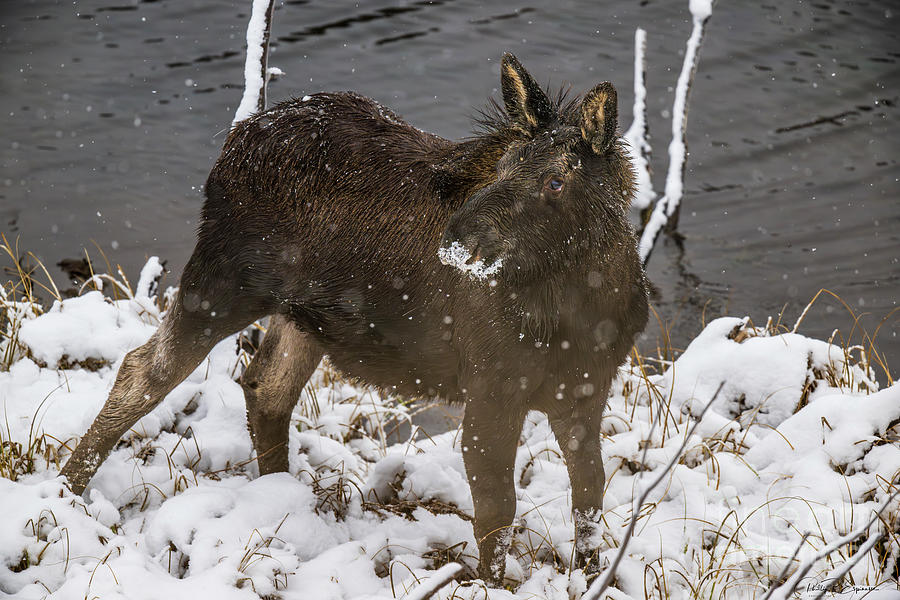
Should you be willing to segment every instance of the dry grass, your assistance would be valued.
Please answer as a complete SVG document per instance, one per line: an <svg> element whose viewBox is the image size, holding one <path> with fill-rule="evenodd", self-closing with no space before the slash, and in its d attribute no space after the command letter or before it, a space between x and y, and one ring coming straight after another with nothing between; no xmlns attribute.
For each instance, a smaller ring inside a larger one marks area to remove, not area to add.
<svg viewBox="0 0 900 600"><path fill-rule="evenodd" d="M45 433L41 433L41 410L51 395L48 395L37 407L31 421L27 440L23 443L12 439L9 423L5 421L5 428L0 429L0 476L15 482L21 476L35 472L38 468L45 469L53 468L59 471L62 457L74 448L73 440L61 441Z"/></svg>
<svg viewBox="0 0 900 600"><path fill-rule="evenodd" d="M4 273L8 279L0 287L0 370L8 370L11 365L24 355L24 350L17 337L22 323L27 319L36 317L43 313L43 304L39 296L42 290L56 300L62 299L58 289L43 264L31 253L23 255L19 253L18 242L11 244L4 235L0 234L0 251L8 257L12 263L12 267L5 267ZM40 272L45 275L48 283L41 282L39 278Z"/></svg>
<svg viewBox="0 0 900 600"><path fill-rule="evenodd" d="M676 581L690 592L690 597L699 599L729 597L737 593L759 597L786 581L799 565L796 552L791 556L758 556L745 561L743 567L728 566L728 556L750 556L754 553L743 546L744 526L754 512L766 510L769 503L787 499L775 498L755 509L740 522L733 510L720 523L705 522L703 543L697 547L678 549L688 553L693 573L668 559L656 559L645 564L644 598L669 598L671 582ZM876 392L879 387L877 380L880 375L892 386L894 380L883 354L879 352L875 340L881 328L899 309L893 309L870 335L862 326L859 317L838 295L822 289L808 304L791 329L785 326L781 318L768 320L764 327L756 327L749 319L728 336L737 343L756 337L769 337L796 332L811 307L823 298L833 298L846 310L853 320L852 330L845 337L836 329L827 342L840 348L842 360L830 362L823 367L813 367L810 360L807 379L794 413L807 406L811 394L820 384L853 394ZM876 520L873 538L875 579L866 582L842 581L847 585L873 585L900 580L900 507L893 501L900 492L900 472L896 472L889 480L879 475L878 491L888 499L884 505L887 509ZM660 319L660 328L658 356L649 358L633 352L628 374L624 377L622 393L635 407L641 403L642 389L645 403L649 398L658 403L657 414L673 414L670 399L654 384L654 376L674 359L666 328ZM709 435L697 450L715 468L715 453L726 452L739 456L748 449L744 440L733 437L734 430L727 428L725 436ZM862 557L857 554L862 541L856 541L836 550L823 558L831 569ZM900 443L900 420L873 442L872 446ZM802 536L802 543L815 547L827 546L827 536L821 529ZM773 559L788 562L780 574L769 572ZM651 504L644 504L635 511L639 519L656 508ZM634 473L650 468L645 465L628 465L621 463L617 468L625 468ZM693 467L690 450L683 455L681 462ZM623 424L615 423L606 430L610 433L621 432ZM875 498L875 489L857 501L864 502ZM670 423L664 416L665 427L682 424L677 418ZM756 422L752 418L742 426L745 432ZM832 465L837 472L843 473L847 465ZM812 519L817 519L814 507L807 503ZM646 447L656 442L648 438L641 443ZM710 487L718 488L718 480L710 479ZM862 343L849 343L861 337Z"/></svg>
<svg viewBox="0 0 900 600"><path fill-rule="evenodd" d="M70 287L60 288L43 262L31 252L21 253L17 240L11 242L4 234L0 234L0 257L6 257L3 273L5 279L0 286L0 371L8 371L12 364L24 357L33 358L28 348L19 342L19 330L25 321L41 315L50 303L81 295L89 291L101 291L111 300L134 299L135 291L120 265L116 264L114 268L101 248L96 246L106 268L106 272L96 273L90 254L86 251L84 261L89 273L88 277L79 277L73 280ZM101 360L71 361L64 356L58 366L62 370L78 367L94 370L109 366ZM153 298L159 311L166 312L174 300L174 290L171 288L162 294L157 294ZM41 361L35 361L42 367Z"/></svg>

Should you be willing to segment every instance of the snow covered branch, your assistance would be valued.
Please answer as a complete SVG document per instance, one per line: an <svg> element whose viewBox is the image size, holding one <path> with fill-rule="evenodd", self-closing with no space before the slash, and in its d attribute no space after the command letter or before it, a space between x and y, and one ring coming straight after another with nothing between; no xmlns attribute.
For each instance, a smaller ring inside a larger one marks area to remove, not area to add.
<svg viewBox="0 0 900 600"><path fill-rule="evenodd" d="M671 232L677 225L680 204L683 194L683 180L686 167L687 149L685 133L687 123L689 94L697 67L699 53L708 20L712 13L713 0L690 0L690 10L692 14L693 27L691 35L688 40L682 69L678 79L672 113L672 139L669 146L669 162L664 195L658 200L652 213L644 228L639 244L639 254L645 266L660 231L665 228Z"/></svg>
<svg viewBox="0 0 900 600"><path fill-rule="evenodd" d="M831 571L823 580L825 582L837 582L841 580L845 574L865 556L874 547L876 543L882 539L883 533L879 533L871 537L858 549L856 553L852 556L843 564ZM815 597L814 600L821 600L829 589L829 585L825 585Z"/></svg>
<svg viewBox="0 0 900 600"><path fill-rule="evenodd" d="M611 564L602 577L597 579L585 593L581 600L597 600L612 582L619 564L625 555L636 525L641 508L652 490L669 474L681 458L686 446L708 410L716 400L725 384L723 380L712 397L700 413L695 422L688 431L679 448L668 463L651 483L632 504L632 517L627 530L619 546L619 550Z"/></svg>
<svg viewBox="0 0 900 600"><path fill-rule="evenodd" d="M644 211L651 206L656 197L651 178L649 161L652 149L647 139L649 131L646 115L645 57L646 43L646 31L638 27L635 32L634 94L633 117L632 124L623 136L628 142L636 172L637 193L633 203L634 207L642 211L642 221Z"/></svg>
<svg viewBox="0 0 900 600"><path fill-rule="evenodd" d="M247 50L244 71L245 86L243 96L235 115L232 126L255 113L264 109L266 102L266 87L270 74L268 67L268 51L274 0L253 0L251 16L249 22L246 36Z"/></svg>
<svg viewBox="0 0 900 600"><path fill-rule="evenodd" d="M803 579L816 562L826 557L844 546L853 542L862 537L900 493L900 488L890 495L880 509L876 511L866 524L827 545L813 556L805 560L785 583L777 587L770 588L762 600L787 600L801 584ZM883 534L879 533L874 535L851 557L828 577L829 580L841 577L867 553L881 538ZM801 539L800 546L804 543L808 535L806 535ZM822 598L821 594L816 598Z"/></svg>

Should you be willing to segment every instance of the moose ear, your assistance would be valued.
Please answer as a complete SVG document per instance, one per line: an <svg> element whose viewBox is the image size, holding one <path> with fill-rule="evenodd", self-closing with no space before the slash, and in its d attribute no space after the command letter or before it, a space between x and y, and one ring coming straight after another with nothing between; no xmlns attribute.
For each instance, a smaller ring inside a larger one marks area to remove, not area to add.
<svg viewBox="0 0 900 600"><path fill-rule="evenodd" d="M532 132L541 127L549 125L553 118L554 110L548 97L532 77L512 54L504 53L501 64L501 84L505 109L514 126L526 132Z"/></svg>
<svg viewBox="0 0 900 600"><path fill-rule="evenodd" d="M584 140L589 143L595 153L599 154L605 151L612 145L616 138L617 120L617 94L613 85L608 82L603 82L594 87L585 97L581 106L581 129Z"/></svg>

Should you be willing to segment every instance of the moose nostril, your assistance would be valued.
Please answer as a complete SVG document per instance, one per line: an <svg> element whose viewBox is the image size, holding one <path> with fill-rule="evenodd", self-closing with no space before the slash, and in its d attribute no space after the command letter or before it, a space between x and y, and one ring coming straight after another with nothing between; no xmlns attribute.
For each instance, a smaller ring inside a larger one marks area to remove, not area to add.
<svg viewBox="0 0 900 600"><path fill-rule="evenodd" d="M473 248L470 251L470 257L466 260L466 264L474 264L481 260L482 260L482 249L479 244L475 243ZM464 247L469 248L469 246L467 245Z"/></svg>
<svg viewBox="0 0 900 600"><path fill-rule="evenodd" d="M442 248L446 248L450 247L453 243L458 241L458 237L455 231L448 228L442 237L440 245Z"/></svg>
<svg viewBox="0 0 900 600"><path fill-rule="evenodd" d="M446 226L444 234L442 238L441 245L444 247L448 247L455 242L462 242L465 234L460 225L460 221L457 219L451 219L450 223Z"/></svg>

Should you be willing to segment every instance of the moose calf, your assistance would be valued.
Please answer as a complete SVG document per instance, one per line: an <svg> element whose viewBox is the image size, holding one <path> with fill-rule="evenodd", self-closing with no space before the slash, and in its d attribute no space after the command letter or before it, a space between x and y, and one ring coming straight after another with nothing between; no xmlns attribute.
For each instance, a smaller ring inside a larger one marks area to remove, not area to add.
<svg viewBox="0 0 900 600"><path fill-rule="evenodd" d="M529 409L546 412L562 449L571 481L578 559L583 566L594 550L589 541L599 514L605 477L600 452L600 423L611 381L647 320L647 286L626 212L635 189L632 168L618 133L615 87L604 81L577 101L551 100L513 55L505 54L501 63L503 109L492 103L475 137L456 143L416 129L374 101L352 93L324 93L280 104L235 125L208 179L196 247L184 271L175 304L149 342L126 355L108 400L62 470L73 490L80 494L119 438L194 370L218 341L267 315L272 317L262 345L240 381L246 396L249 426L261 474L288 470L287 439L292 408L323 354L341 371L376 386L408 396L434 395L465 404L462 447L474 505L480 576L494 583L502 581L515 508L514 459L523 419Z"/></svg>

